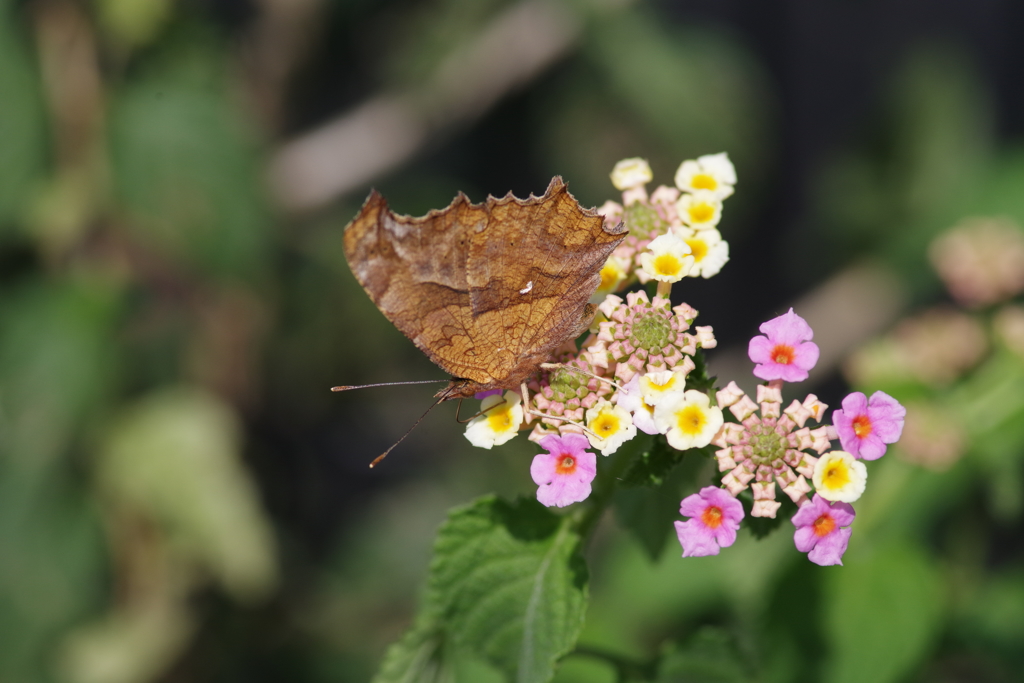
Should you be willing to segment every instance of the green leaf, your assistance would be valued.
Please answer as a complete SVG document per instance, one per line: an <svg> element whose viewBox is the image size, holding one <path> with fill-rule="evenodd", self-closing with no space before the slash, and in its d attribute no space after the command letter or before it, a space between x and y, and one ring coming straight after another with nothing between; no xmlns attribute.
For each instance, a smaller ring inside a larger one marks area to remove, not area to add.
<svg viewBox="0 0 1024 683"><path fill-rule="evenodd" d="M240 461L239 422L233 409L212 395L190 387L163 389L139 400L113 422L97 458L97 479L103 493L146 513L169 536L177 551L209 570L234 597L242 600L259 599L276 584L277 574L274 535L263 512L254 483Z"/></svg>
<svg viewBox="0 0 1024 683"><path fill-rule="evenodd" d="M510 503L489 495L452 513L438 534L429 585L430 597L438 605L445 627L455 643L491 662L519 683L549 682L557 660L574 646L582 626L588 591L588 574L580 550L581 540L568 517L557 516L532 499Z"/></svg>
<svg viewBox="0 0 1024 683"><path fill-rule="evenodd" d="M0 303L0 429L3 450L9 453L12 465L38 471L60 464L77 429L100 407L109 392L114 362L111 337L117 306L116 297L104 289L73 285L31 285L7 291Z"/></svg>
<svg viewBox="0 0 1024 683"><path fill-rule="evenodd" d="M379 671L371 683L503 683L507 678L490 665L453 644L440 619L436 606L428 601L424 603L414 623L401 639L389 647Z"/></svg>
<svg viewBox="0 0 1024 683"><path fill-rule="evenodd" d="M953 622L956 635L974 650L998 649L1015 659L1021 659L1020 635L1024 630L1024 573L1017 568L1006 572L987 574L966 600L959 605L957 619Z"/></svg>
<svg viewBox="0 0 1024 683"><path fill-rule="evenodd" d="M200 36L180 35L174 49L154 57L140 77L119 91L110 106L109 133L115 192L131 220L126 224L151 246L217 275L244 275L256 272L267 256L271 234L268 209L261 185L259 160L243 113L230 105L224 76L219 71L219 54Z"/></svg>
<svg viewBox="0 0 1024 683"><path fill-rule="evenodd" d="M24 43L16 33L11 17L13 13L7 2L0 9L0 103L0 140L4 141L0 148L0 230L21 212L24 202L44 170L47 147L46 132L46 121L39 95L36 73Z"/></svg>
<svg viewBox="0 0 1024 683"><path fill-rule="evenodd" d="M848 558L845 567L829 568L822 594L823 623L831 658L826 664L824 679L834 683L852 683L863 681L882 683L904 679L923 658L933 644L942 623L943 599L940 577L934 563L919 550L911 546L895 546L863 559Z"/></svg>
<svg viewBox="0 0 1024 683"><path fill-rule="evenodd" d="M0 299L0 547L6 550L0 573L0 681L50 680L41 670L60 634L103 604L109 564L99 511L86 487L89 479L67 464L80 441L80 432L104 406L111 382L111 326L116 306L106 294L81 285L25 285L5 291Z"/></svg>
<svg viewBox="0 0 1024 683"><path fill-rule="evenodd" d="M709 395L715 402L715 391L717 376L708 376L707 371L707 364L703 348L698 348L696 352L692 357L694 361L695 367L686 377L686 390L696 390Z"/></svg>
<svg viewBox="0 0 1024 683"><path fill-rule="evenodd" d="M185 604L162 598L148 601L133 608L115 609L112 613L85 625L79 625L66 635L57 652L56 668L63 683L143 683L157 679L180 655L197 629L197 619Z"/></svg>
<svg viewBox="0 0 1024 683"><path fill-rule="evenodd" d="M669 446L663 436L652 437L639 432L633 439L623 445L621 454L615 454L630 460L620 479L622 485L627 487L646 486L656 487L661 485L665 477L683 458L684 453Z"/></svg>
<svg viewBox="0 0 1024 683"><path fill-rule="evenodd" d="M782 526L784 521L788 521L797 510L796 505L785 495L777 497L781 505L774 518L754 517L751 514L753 507L753 498L750 490L746 489L737 497L743 505L745 517L742 525L757 539L764 538Z"/></svg>
<svg viewBox="0 0 1024 683"><path fill-rule="evenodd" d="M455 679L449 663L444 659L444 634L435 612L426 604L422 609L415 622L400 639L389 647L380 668L372 683L448 683Z"/></svg>
<svg viewBox="0 0 1024 683"><path fill-rule="evenodd" d="M666 654L659 665L656 683L744 683L753 679L744 665L744 660L732 637L720 629L705 626L699 631L681 648Z"/></svg>
<svg viewBox="0 0 1024 683"><path fill-rule="evenodd" d="M649 452L642 452L631 465L625 478L632 477L631 481L645 480L646 485L623 486L615 491L614 502L616 517L620 524L638 540L652 561L658 560L672 534L674 521L680 519L679 506L684 495L695 491L698 478L708 461L703 456L703 449L694 449L683 452L668 447L664 442L664 437L656 437L654 444L655 455ZM671 463L673 468L665 474L661 473L663 467ZM659 451L671 451L660 456Z"/></svg>

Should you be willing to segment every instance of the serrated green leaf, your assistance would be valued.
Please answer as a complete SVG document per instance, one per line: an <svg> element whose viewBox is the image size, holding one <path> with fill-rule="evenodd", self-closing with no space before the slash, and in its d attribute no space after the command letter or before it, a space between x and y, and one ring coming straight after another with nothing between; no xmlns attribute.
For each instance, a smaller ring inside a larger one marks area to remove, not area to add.
<svg viewBox="0 0 1024 683"><path fill-rule="evenodd" d="M439 619L435 605L424 603L414 623L401 639L389 647L379 670L371 683L503 683L505 676L487 663L458 648L451 640Z"/></svg>
<svg viewBox="0 0 1024 683"><path fill-rule="evenodd" d="M904 679L924 656L932 645L942 624L943 598L940 578L934 564L917 548L906 546L896 546L860 560L849 558L844 567L830 568L822 591L823 623L831 658L827 663L824 679L836 683L852 683L863 681L882 683Z"/></svg>
<svg viewBox="0 0 1024 683"><path fill-rule="evenodd" d="M416 621L399 640L389 647L377 675L373 678L372 683L449 683L455 679L449 663L444 656L444 635L436 614L428 605L424 605Z"/></svg>
<svg viewBox="0 0 1024 683"><path fill-rule="evenodd" d="M645 486L660 486L662 479L683 457L683 453L668 446L664 438L660 436L654 437L639 433L621 448L622 453L616 456L630 459L620 478L621 485L626 487Z"/></svg>
<svg viewBox="0 0 1024 683"><path fill-rule="evenodd" d="M667 448L681 456L685 454L678 466L673 469L656 485L624 487L615 490L614 503L616 518L640 543L652 561L658 560L673 532L673 521L680 519L679 510L680 502L684 495L696 491L696 479L708 460L698 456L697 450L682 452ZM638 464L634 474L644 466ZM664 437L657 437L660 442Z"/></svg>
<svg viewBox="0 0 1024 683"><path fill-rule="evenodd" d="M452 513L438 534L429 585L431 599L438 604L444 625L455 643L491 662L519 683L550 681L556 661L573 647L582 626L587 598L587 570L580 552L580 539L567 517L559 517L531 499L511 503L489 496Z"/></svg>

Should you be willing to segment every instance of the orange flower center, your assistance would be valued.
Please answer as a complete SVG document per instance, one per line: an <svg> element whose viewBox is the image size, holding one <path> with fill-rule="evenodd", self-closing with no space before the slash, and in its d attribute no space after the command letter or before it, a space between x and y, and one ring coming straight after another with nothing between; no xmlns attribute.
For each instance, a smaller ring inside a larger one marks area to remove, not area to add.
<svg viewBox="0 0 1024 683"><path fill-rule="evenodd" d="M794 348L788 345L778 344L773 349L771 353L772 360L778 364L787 365L793 362L795 354Z"/></svg>
<svg viewBox="0 0 1024 683"><path fill-rule="evenodd" d="M576 468L576 460L570 455L563 455L558 462L556 466L556 473L563 475L572 474Z"/></svg>
<svg viewBox="0 0 1024 683"><path fill-rule="evenodd" d="M722 511L718 506L708 506L701 515L701 519L704 524L711 529L715 529L721 525L723 516Z"/></svg>
<svg viewBox="0 0 1024 683"><path fill-rule="evenodd" d="M813 524L814 533L819 537L827 536L835 530L836 524L830 514L822 514Z"/></svg>
<svg viewBox="0 0 1024 683"><path fill-rule="evenodd" d="M857 437L862 439L868 436L872 431L872 424L870 418L866 415L859 415L853 419L852 424L855 433Z"/></svg>

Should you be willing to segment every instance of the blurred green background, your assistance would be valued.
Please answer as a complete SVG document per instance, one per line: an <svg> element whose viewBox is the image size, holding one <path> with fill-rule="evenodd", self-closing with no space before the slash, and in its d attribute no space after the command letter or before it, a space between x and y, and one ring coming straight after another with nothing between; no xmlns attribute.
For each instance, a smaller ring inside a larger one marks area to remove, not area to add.
<svg viewBox="0 0 1024 683"><path fill-rule="evenodd" d="M560 173L585 206L616 198L607 174L620 157L643 156L666 185L682 159L728 150L740 179L721 226L733 259L717 278L676 287L721 339L709 360L721 383L753 384L741 351L759 323L795 305L814 325L824 358L809 388L835 408L850 385L840 370L844 357L912 312L949 299L925 254L930 240L968 215L1024 219L1024 6L1014 0L829 0L630 2L626 0L0 0L0 683L370 681L386 648L408 626L445 509L487 492L533 495L527 467L535 448L522 438L492 452L470 448L449 404L438 409L376 470L366 466L429 405L432 388L403 387L331 395L330 386L442 376L378 311L350 275L341 250L341 232L373 185L402 213L422 214L454 197L540 193ZM586 652L609 652L640 665L659 651L678 649L677 681L1016 681L1024 677L1024 362L995 352L974 371L936 387L863 385L931 401L969 424L962 448L938 465L890 455L873 469L844 568L818 568L794 550L787 526L762 541L746 535L722 557L682 561L673 545L656 563L608 517L589 550L593 599L579 653L567 658L556 681L615 681L615 671ZM738 652L733 671L701 666L702 654ZM459 680L492 680L470 662Z"/></svg>

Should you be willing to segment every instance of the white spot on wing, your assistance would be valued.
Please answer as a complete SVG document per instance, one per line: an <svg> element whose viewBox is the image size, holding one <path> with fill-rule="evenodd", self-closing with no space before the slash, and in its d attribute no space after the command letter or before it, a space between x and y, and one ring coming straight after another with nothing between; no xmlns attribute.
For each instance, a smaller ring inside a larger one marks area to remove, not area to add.
<svg viewBox="0 0 1024 683"><path fill-rule="evenodd" d="M524 295L528 293L532 290L533 286L533 282L529 281L525 287L518 292L523 295Z"/></svg>

